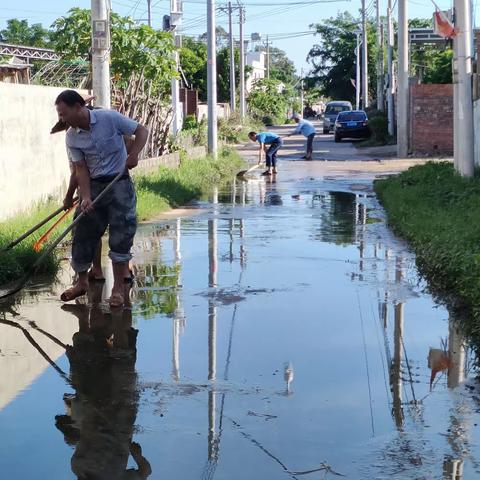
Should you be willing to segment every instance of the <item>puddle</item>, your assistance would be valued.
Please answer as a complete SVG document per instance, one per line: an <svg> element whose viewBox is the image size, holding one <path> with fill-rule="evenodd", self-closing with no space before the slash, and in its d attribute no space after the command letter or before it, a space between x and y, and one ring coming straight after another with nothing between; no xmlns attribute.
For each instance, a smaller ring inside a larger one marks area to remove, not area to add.
<svg viewBox="0 0 480 480"><path fill-rule="evenodd" d="M473 479L480 473L479 454L480 393L473 381L473 359L455 319L429 295L416 270L414 255L386 228L384 212L372 194L371 182L334 178L285 179L240 182L199 204L199 215L141 225L135 244L135 284L131 292L132 308L110 313L105 301L112 283L112 271L106 270L106 286L98 285L76 304L62 306L57 299L62 288L72 280L66 268L55 282L35 285L0 310L0 419L4 439L0 446L0 468L5 478L40 479L258 479L301 478L400 479Z"/></svg>

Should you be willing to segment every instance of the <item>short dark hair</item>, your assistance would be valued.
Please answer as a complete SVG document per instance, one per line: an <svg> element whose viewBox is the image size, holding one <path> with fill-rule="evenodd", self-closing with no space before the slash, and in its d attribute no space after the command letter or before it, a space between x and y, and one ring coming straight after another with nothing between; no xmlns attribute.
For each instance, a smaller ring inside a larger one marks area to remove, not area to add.
<svg viewBox="0 0 480 480"><path fill-rule="evenodd" d="M79 93L74 90L66 90L59 94L55 101L55 106L62 102L71 107L75 106L78 102L81 106L85 106L86 103L83 97Z"/></svg>
<svg viewBox="0 0 480 480"><path fill-rule="evenodd" d="M253 131L251 131L251 133L250 131L248 135L249 137L253 135L257 135L257 133Z"/></svg>

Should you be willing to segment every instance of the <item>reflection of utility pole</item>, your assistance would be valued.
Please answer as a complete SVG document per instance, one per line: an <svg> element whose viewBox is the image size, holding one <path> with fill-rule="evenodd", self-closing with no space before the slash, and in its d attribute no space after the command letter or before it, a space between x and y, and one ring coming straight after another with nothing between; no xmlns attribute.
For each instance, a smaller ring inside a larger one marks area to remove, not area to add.
<svg viewBox="0 0 480 480"><path fill-rule="evenodd" d="M465 364L466 350L463 336L459 327L453 318L449 318L449 338L448 345L449 365L447 377L447 383L449 388L454 388L456 387L465 380Z"/></svg>
<svg viewBox="0 0 480 480"><path fill-rule="evenodd" d="M217 287L217 219L213 218L208 221L208 255L209 261L209 287ZM216 188L213 195L213 203L214 205L218 203L218 191ZM213 214L216 215L216 212Z"/></svg>
<svg viewBox="0 0 480 480"><path fill-rule="evenodd" d="M176 296L176 309L174 313L173 324L172 368L172 378L177 382L180 378L180 361L179 350L180 334L185 322L183 309L182 309L180 296L178 290L182 283L181 274L181 219L178 217L176 225L176 232L174 242L174 249L175 263L178 273L178 278Z"/></svg>
<svg viewBox="0 0 480 480"><path fill-rule="evenodd" d="M211 297L208 302L208 379L212 381L216 380L216 328L217 314L215 302ZM216 394L212 386L208 393L208 416L209 420L208 439L208 458L209 462L217 460L216 410ZM217 218L208 220L208 244L209 266L209 288L216 287L217 283ZM218 202L218 190L214 189L212 202L215 206ZM214 215L217 215L215 210Z"/></svg>
<svg viewBox="0 0 480 480"><path fill-rule="evenodd" d="M394 305L394 351L393 360L390 369L390 377L393 400L392 412L398 429L403 429L404 416L402 404L402 388L403 384L402 379L402 361L403 357L402 353L403 343L403 333L404 311L404 307L403 303L399 302ZM402 279L402 268L401 259L397 259L396 276L396 281L397 285L401 283Z"/></svg>
<svg viewBox="0 0 480 480"><path fill-rule="evenodd" d="M450 415L451 424L449 429L448 440L451 445L454 456L448 456L445 460L443 465L444 475L444 480L463 480L463 474L464 459L466 447L465 444L468 437L468 426L465 422L465 414L463 405L459 403ZM449 322L448 355L449 359L447 378L447 383L448 387L453 389L465 380L466 347L463 335L455 319L450 315Z"/></svg>

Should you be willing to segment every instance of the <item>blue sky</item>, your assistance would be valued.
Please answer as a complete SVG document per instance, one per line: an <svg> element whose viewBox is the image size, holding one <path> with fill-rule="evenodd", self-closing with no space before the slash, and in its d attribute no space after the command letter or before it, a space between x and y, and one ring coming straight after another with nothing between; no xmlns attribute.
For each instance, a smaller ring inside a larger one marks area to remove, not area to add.
<svg viewBox="0 0 480 480"><path fill-rule="evenodd" d="M289 57L294 61L298 71L302 68L309 69L305 59L310 48L317 41L313 34L287 38L280 38L291 34L307 32L311 24L336 15L340 11L348 11L357 16L360 6L360 0L345 1L341 0L322 3L311 0L244 0L247 21L245 27L246 35L249 39L251 33L260 32L264 37L268 34L272 35L273 45L286 51ZM5 1L0 7L0 26L3 27L7 19L12 18L28 19L30 23L42 23L47 27L58 17L64 15L72 7L90 8L90 0L79 0L75 1L65 0L17 0L4 7ZM189 35L196 35L206 31L206 0L184 0L184 34ZM113 10L124 15L129 15L140 21L145 20L147 16L146 10L147 0L111 0ZM409 0L409 17L431 17L434 7L430 0ZM163 16L169 12L169 0L152 0L153 9L153 26L160 28ZM217 24L228 30L227 15L219 13L217 17ZM451 0L435 0L441 9L451 8ZM386 7L386 0L380 0L383 13ZM371 9L373 12L373 0L366 0ZM217 0L217 4L226 2ZM238 24L235 29L238 35Z"/></svg>

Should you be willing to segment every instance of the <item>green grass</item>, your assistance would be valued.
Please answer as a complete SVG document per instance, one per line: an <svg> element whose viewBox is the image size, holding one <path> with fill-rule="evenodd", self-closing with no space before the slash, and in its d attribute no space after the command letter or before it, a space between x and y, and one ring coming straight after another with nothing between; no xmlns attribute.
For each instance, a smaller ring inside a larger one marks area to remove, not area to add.
<svg viewBox="0 0 480 480"><path fill-rule="evenodd" d="M161 167L157 173L136 177L135 181L138 199L137 206L137 214L140 221L149 219L170 208L181 206L198 197L226 178L231 178L243 166L243 161L240 156L230 149L222 149L216 160L210 157L192 160L187 158L183 159L179 168L174 170Z"/></svg>
<svg viewBox="0 0 480 480"><path fill-rule="evenodd" d="M432 292L440 296L454 312L461 313L466 334L473 340L474 346L480 347L480 179L478 175L472 179L463 178L456 174L451 163L442 162L413 167L400 175L376 181L375 188L378 195L387 212L389 221L394 230L410 242L416 254L419 270L428 281Z"/></svg>
<svg viewBox="0 0 480 480"><path fill-rule="evenodd" d="M231 178L242 167L243 162L239 155L229 149L224 149L219 152L217 160L207 157L193 160L186 158L182 159L180 167L176 170L161 168L156 173L135 177L138 198L137 211L139 220L147 220L170 208L183 205L206 192L213 186L219 183L224 179ZM49 224L10 251L0 253L0 285L19 278L40 255L32 249L34 242L45 232ZM57 208L59 204L52 202L46 202L37 206L28 213L18 215L11 219L0 223L0 251L6 245L29 229ZM38 273L56 273L59 264L58 257L53 253L43 264ZM60 231L69 223L67 222L58 227Z"/></svg>
<svg viewBox="0 0 480 480"><path fill-rule="evenodd" d="M41 229L37 232L9 251L1 252L5 246L45 218L53 211L57 209L58 205L52 202L45 202L35 206L28 214L20 214L13 218L0 223L0 285L20 277L33 263L40 254L33 250L33 245L48 228L49 224ZM58 267L58 262L55 256L52 255L46 259L38 273L54 273Z"/></svg>

